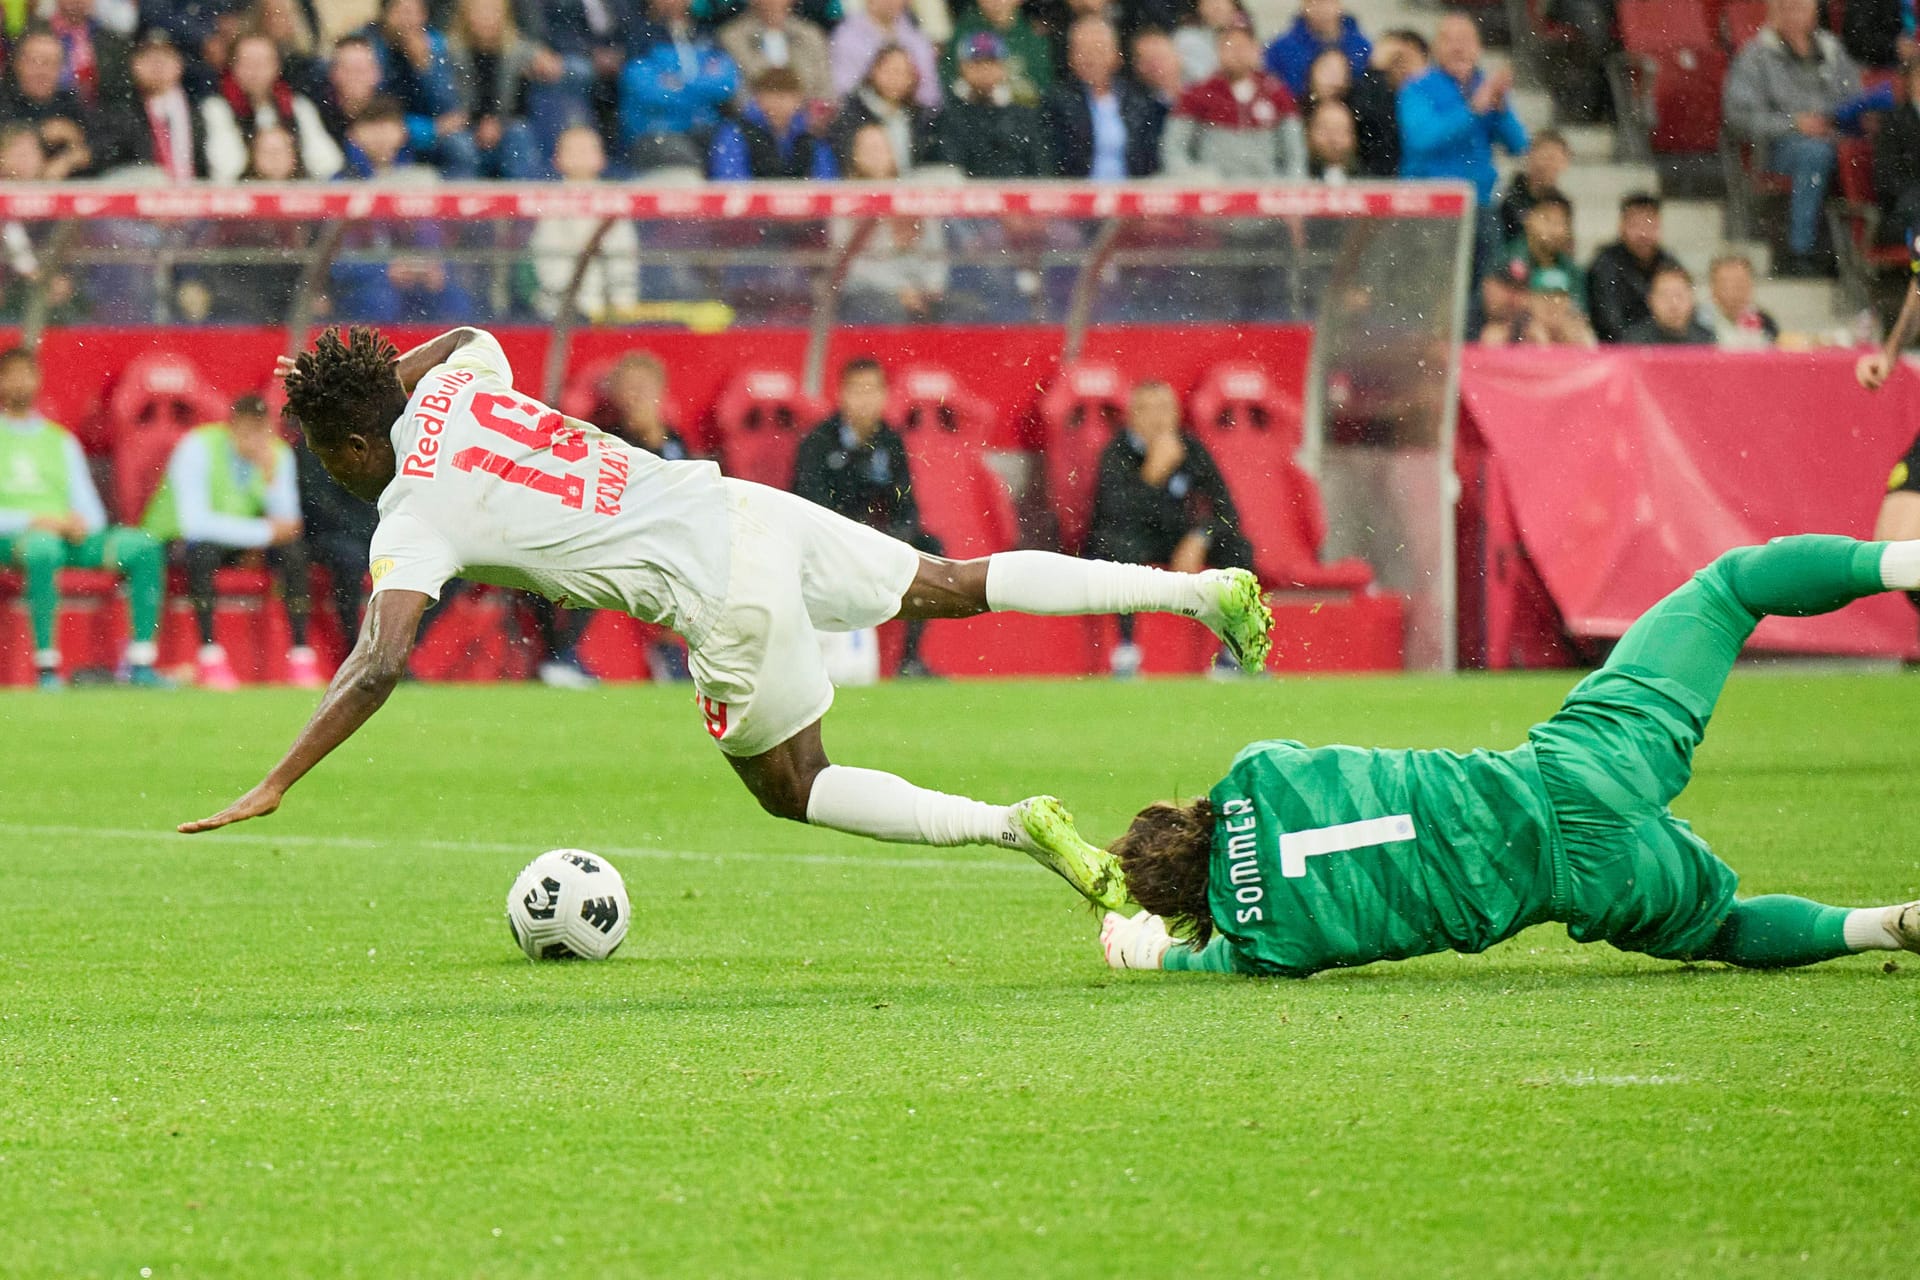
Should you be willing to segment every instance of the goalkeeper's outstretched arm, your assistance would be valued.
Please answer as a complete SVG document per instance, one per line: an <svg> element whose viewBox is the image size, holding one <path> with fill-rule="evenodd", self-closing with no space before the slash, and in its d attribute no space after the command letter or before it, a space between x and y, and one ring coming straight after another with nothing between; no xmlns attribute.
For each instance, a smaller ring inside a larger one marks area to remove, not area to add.
<svg viewBox="0 0 1920 1280"><path fill-rule="evenodd" d="M208 831L274 812L288 789L378 711L404 674L429 597L422 592L394 589L374 594L358 644L335 675L317 709L285 756L259 784L219 813L178 825L182 834Z"/></svg>
<svg viewBox="0 0 1920 1280"><path fill-rule="evenodd" d="M1161 917L1142 910L1129 918L1109 911L1103 919L1100 939L1103 955L1110 968L1254 974L1259 972L1226 937L1217 934L1206 944L1199 947L1170 935Z"/></svg>

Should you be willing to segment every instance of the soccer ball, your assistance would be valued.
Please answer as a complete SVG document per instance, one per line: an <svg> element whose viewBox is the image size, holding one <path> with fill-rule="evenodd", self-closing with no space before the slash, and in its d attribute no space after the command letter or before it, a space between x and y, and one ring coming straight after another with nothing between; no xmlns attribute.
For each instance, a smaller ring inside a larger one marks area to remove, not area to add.
<svg viewBox="0 0 1920 1280"><path fill-rule="evenodd" d="M538 855L518 876L507 897L507 919L516 942L531 959L606 959L620 946L629 928L630 906L620 874L603 858L579 849L557 849Z"/></svg>

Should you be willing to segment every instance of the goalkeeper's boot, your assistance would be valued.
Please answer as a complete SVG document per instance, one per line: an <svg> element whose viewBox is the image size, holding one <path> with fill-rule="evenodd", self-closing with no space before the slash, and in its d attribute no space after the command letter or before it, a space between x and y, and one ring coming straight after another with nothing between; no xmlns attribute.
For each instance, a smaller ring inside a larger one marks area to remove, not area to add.
<svg viewBox="0 0 1920 1280"><path fill-rule="evenodd" d="M1272 614L1264 600L1258 580L1249 569L1209 570L1204 576L1203 594L1211 597L1211 602L1197 615L1220 639L1245 674L1263 673L1271 644Z"/></svg>
<svg viewBox="0 0 1920 1280"><path fill-rule="evenodd" d="M1885 926L1888 932L1905 950L1920 953L1920 900L1888 909Z"/></svg>
<svg viewBox="0 0 1920 1280"><path fill-rule="evenodd" d="M1071 815L1056 797L1043 796L1026 799L1013 806L1016 834L1025 837L1020 847L1042 865L1057 873L1096 907L1118 911L1126 901L1125 880L1117 861L1109 853L1086 842L1075 829Z"/></svg>

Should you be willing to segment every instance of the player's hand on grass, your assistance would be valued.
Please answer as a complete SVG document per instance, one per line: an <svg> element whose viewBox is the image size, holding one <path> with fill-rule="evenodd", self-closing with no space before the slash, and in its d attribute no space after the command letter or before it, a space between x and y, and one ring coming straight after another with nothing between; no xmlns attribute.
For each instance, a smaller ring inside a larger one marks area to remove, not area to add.
<svg viewBox="0 0 1920 1280"><path fill-rule="evenodd" d="M1163 957L1173 943L1161 917L1142 910L1129 918L1110 911L1104 917L1100 937L1103 954L1109 966L1115 969L1160 969Z"/></svg>
<svg viewBox="0 0 1920 1280"><path fill-rule="evenodd" d="M1869 354L1861 357L1856 364L1856 379L1863 388L1870 390L1879 390L1891 373L1891 362L1884 351Z"/></svg>
<svg viewBox="0 0 1920 1280"><path fill-rule="evenodd" d="M190 834L213 830L253 818L269 815L278 809L282 796L281 791L262 782L225 809L209 817L179 824L177 831Z"/></svg>

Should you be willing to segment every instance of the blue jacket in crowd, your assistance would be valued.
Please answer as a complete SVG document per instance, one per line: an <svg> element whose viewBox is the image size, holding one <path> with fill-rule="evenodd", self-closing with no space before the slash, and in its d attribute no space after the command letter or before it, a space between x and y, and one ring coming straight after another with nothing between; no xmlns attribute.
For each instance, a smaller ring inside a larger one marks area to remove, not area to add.
<svg viewBox="0 0 1920 1280"><path fill-rule="evenodd" d="M442 115L460 109L463 101L445 39L438 31L427 31L431 59L424 70L416 70L403 53L389 46L376 22L359 33L371 43L381 70L381 91L396 97L406 114L410 148L419 153L432 154L438 141L434 122Z"/></svg>
<svg viewBox="0 0 1920 1280"><path fill-rule="evenodd" d="M714 136L709 155L709 178L718 181L744 181L759 178L787 177L831 180L840 176L833 148L809 133L807 111L797 112L783 135L775 135L768 120L757 104L750 104L741 112L738 120L723 125ZM776 157L782 173L754 172L753 155L755 148L764 148Z"/></svg>
<svg viewBox="0 0 1920 1280"><path fill-rule="evenodd" d="M1469 101L1485 78L1478 68L1466 89L1436 66L1405 84L1398 94L1398 114L1402 145L1400 177L1462 179L1474 185L1481 208L1490 206L1497 178L1492 148L1497 142L1511 154L1523 154L1529 147L1529 136L1507 101L1485 114L1474 114Z"/></svg>
<svg viewBox="0 0 1920 1280"><path fill-rule="evenodd" d="M1286 83L1297 100L1305 102L1310 65L1325 48L1334 47L1334 43L1321 41L1301 15L1288 31L1273 41L1266 50L1265 61L1269 71ZM1366 71L1371 55L1371 45L1351 15L1343 14L1337 46L1347 55L1355 82Z"/></svg>
<svg viewBox="0 0 1920 1280"><path fill-rule="evenodd" d="M655 40L626 66L620 79L619 108L623 136L629 142L654 133L687 134L697 129L710 129L720 121L722 109L735 97L739 86L736 63L704 34L679 43L666 36Z"/></svg>

